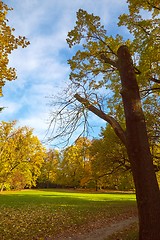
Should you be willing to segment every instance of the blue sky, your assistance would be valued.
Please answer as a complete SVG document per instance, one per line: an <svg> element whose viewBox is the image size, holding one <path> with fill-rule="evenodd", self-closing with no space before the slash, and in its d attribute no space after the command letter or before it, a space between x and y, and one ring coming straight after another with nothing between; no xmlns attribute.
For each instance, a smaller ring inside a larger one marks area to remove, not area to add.
<svg viewBox="0 0 160 240"><path fill-rule="evenodd" d="M6 107L1 113L1 120L8 121L17 119L20 126L28 126L34 128L34 134L38 136L42 140L46 133L48 126L48 120L51 109L49 105L48 106L49 101L48 97L61 91L67 83L70 70L66 60L72 57L73 51L68 46L66 42L67 33L74 27L76 19L76 12L81 8L101 17L102 22L105 26L110 36L119 33L127 37L128 31L124 28L118 29L116 25L119 15L127 11L127 5L125 0L67 0L5 0L4 2L9 6L15 9L8 14L9 25L16 29L15 34L18 35L24 35L32 43L25 49L18 49L11 53L10 60L10 66L17 68L17 74L18 78L14 81L6 83L6 85L3 89L4 96L1 99L1 103L0 105ZM98 131L100 131L100 127L105 125L104 123L96 117L92 115L91 121L96 128L92 133L93 137L97 136Z"/></svg>

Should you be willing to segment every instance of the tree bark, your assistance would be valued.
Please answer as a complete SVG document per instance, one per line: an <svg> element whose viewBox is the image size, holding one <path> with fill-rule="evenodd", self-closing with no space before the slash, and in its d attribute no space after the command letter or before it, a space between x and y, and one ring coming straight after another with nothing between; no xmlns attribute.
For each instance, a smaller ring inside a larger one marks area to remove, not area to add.
<svg viewBox="0 0 160 240"><path fill-rule="evenodd" d="M139 240L160 240L160 228L159 224L160 220L160 193L155 173L151 154L149 146L147 133L145 120L141 104L140 96L134 68L130 53L126 46L121 46L118 50L118 69L120 73L122 88L121 93L123 101L126 123L126 129L127 149L128 155L131 165L136 191L137 204L138 208L139 220Z"/></svg>

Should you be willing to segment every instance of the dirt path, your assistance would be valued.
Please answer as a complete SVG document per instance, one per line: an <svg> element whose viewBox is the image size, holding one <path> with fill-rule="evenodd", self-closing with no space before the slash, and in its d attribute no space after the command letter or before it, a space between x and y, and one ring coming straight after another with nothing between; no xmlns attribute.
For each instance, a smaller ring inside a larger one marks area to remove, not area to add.
<svg viewBox="0 0 160 240"><path fill-rule="evenodd" d="M119 231L123 229L131 224L136 222L138 221L137 217L134 216L127 219L122 220L114 223L109 224L108 227L105 227L93 230L94 231L83 234L82 233L78 235L67 238L64 239L67 240L103 240L105 239L114 233Z"/></svg>
<svg viewBox="0 0 160 240"><path fill-rule="evenodd" d="M133 223L137 221L137 217L131 217L133 218L126 219L116 223L114 223L109 226L104 228L96 229L92 233L83 235L83 236L78 237L71 239L74 240L102 240L106 239L106 238L114 233L119 231L123 229Z"/></svg>

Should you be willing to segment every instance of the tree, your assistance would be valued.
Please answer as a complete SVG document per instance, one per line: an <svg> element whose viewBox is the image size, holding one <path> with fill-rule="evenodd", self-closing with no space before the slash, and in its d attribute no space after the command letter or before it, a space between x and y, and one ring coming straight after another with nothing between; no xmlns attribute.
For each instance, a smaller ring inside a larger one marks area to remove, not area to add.
<svg viewBox="0 0 160 240"><path fill-rule="evenodd" d="M8 184L12 187L14 187L18 184L18 185L23 182L24 187L28 187L35 186L37 178L38 178L45 154L45 149L42 145L37 137L33 135L33 130L26 127L16 128L16 120L11 122L1 122L0 125L0 180L1 192L6 184ZM16 178L19 182L19 183L14 184Z"/></svg>
<svg viewBox="0 0 160 240"><path fill-rule="evenodd" d="M80 138L76 140L74 144L68 147L67 147L62 151L58 174L57 183L60 185L70 187L85 187L90 179L91 174L90 170L90 166L89 157L90 159L89 152L89 147L91 143L87 138L81 137Z"/></svg>
<svg viewBox="0 0 160 240"><path fill-rule="evenodd" d="M41 169L41 174L37 180L38 186L42 187L46 187L48 188L57 185L57 176L59 171L60 159L60 154L58 150L53 149L49 149L46 153L46 155L44 159L44 162Z"/></svg>
<svg viewBox="0 0 160 240"><path fill-rule="evenodd" d="M60 184L70 187L79 187L80 185L81 179L83 178L84 174L84 166L83 159L79 153L79 149L77 146L73 145L69 147L68 147L64 150L62 163L61 164L61 180L64 181Z"/></svg>
<svg viewBox="0 0 160 240"><path fill-rule="evenodd" d="M15 29L7 25L8 21L6 17L8 11L13 10L10 8L5 4L1 1L0 4L0 27L1 25L0 38L1 45L0 52L0 96L2 96L2 88L7 80L10 81L16 79L16 72L15 68L12 68L8 66L9 60L9 56L13 50L18 48L20 45L22 48L27 47L28 44L29 46L29 41L27 41L25 37L21 36L15 37L13 34L13 33ZM0 109L1 111L1 107Z"/></svg>
<svg viewBox="0 0 160 240"><path fill-rule="evenodd" d="M112 128L108 125L107 125L106 129L102 129L101 133L101 137L102 138L93 140L90 149L91 161L92 177L98 187L110 188L115 189L125 190L133 188L133 183L130 170L131 170L130 164L128 160L126 149L125 147L120 140L115 134ZM125 179L125 187L124 184L124 177Z"/></svg>
<svg viewBox="0 0 160 240"><path fill-rule="evenodd" d="M143 2L128 0L129 8L129 14L120 17L120 24L125 24L134 36L134 41L124 40L119 34L115 38L106 36L106 31L100 22L100 18L86 12L80 9L77 14L77 19L75 28L69 33L67 41L70 47L82 43L79 49L69 62L71 69L70 79L71 83L63 107L58 111L58 115L52 121L57 120L61 120L65 125L57 135L63 136L66 128L69 133L69 121L74 120L76 124L80 123L80 117L84 116L84 123L87 115L81 114L86 109L90 111L110 124L119 138L125 146L131 166L136 192L139 220L139 240L156 240L160 239L160 231L159 227L160 213L160 193L154 169L152 156L150 151L147 133L146 123L143 110L145 102L139 95L144 92L151 93L157 100L157 106L159 101L159 52L159 26L158 13L160 9L157 0ZM144 19L141 15L140 9L150 12L151 17ZM70 125L72 133L76 128L72 121ZM68 118L63 119L63 113L67 111L68 108ZM105 90L107 96L101 97ZM81 104L78 108L76 100ZM74 111L74 117L70 116ZM156 122L152 122L152 127L155 123ZM72 91L72 97L69 97ZM125 116L125 121L122 117Z"/></svg>

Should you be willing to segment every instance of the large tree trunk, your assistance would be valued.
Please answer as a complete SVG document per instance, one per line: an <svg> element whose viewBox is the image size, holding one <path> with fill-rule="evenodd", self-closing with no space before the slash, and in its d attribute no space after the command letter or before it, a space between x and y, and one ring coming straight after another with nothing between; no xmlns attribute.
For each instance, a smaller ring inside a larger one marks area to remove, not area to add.
<svg viewBox="0 0 160 240"><path fill-rule="evenodd" d="M122 90L121 91L124 107L126 122L126 131L127 149L128 155L131 165L136 191L137 202L139 217L139 240L160 240L160 193L155 173L152 159L149 147L145 120L142 108L141 103L138 85L136 79L135 72L132 61L131 56L127 47L122 45L118 50L118 67L120 74L122 86Z"/></svg>
<svg viewBox="0 0 160 240"><path fill-rule="evenodd" d="M121 46L118 50L118 62L114 62L114 65L118 68L120 75L122 87L121 93L123 102L126 122L126 134L123 130L117 121L112 117L106 114L94 106L86 99L82 97L78 94L75 94L75 98L80 102L85 105L88 109L101 118L108 122L113 128L115 132L127 148L128 155L130 162L134 181L136 190L137 205L138 209L139 219L139 240L160 240L160 193L154 169L152 157L150 151L145 120L141 104L140 95L135 73L135 69L127 46ZM108 61L108 59L103 57L102 59L106 61L105 62L113 65L113 61Z"/></svg>

